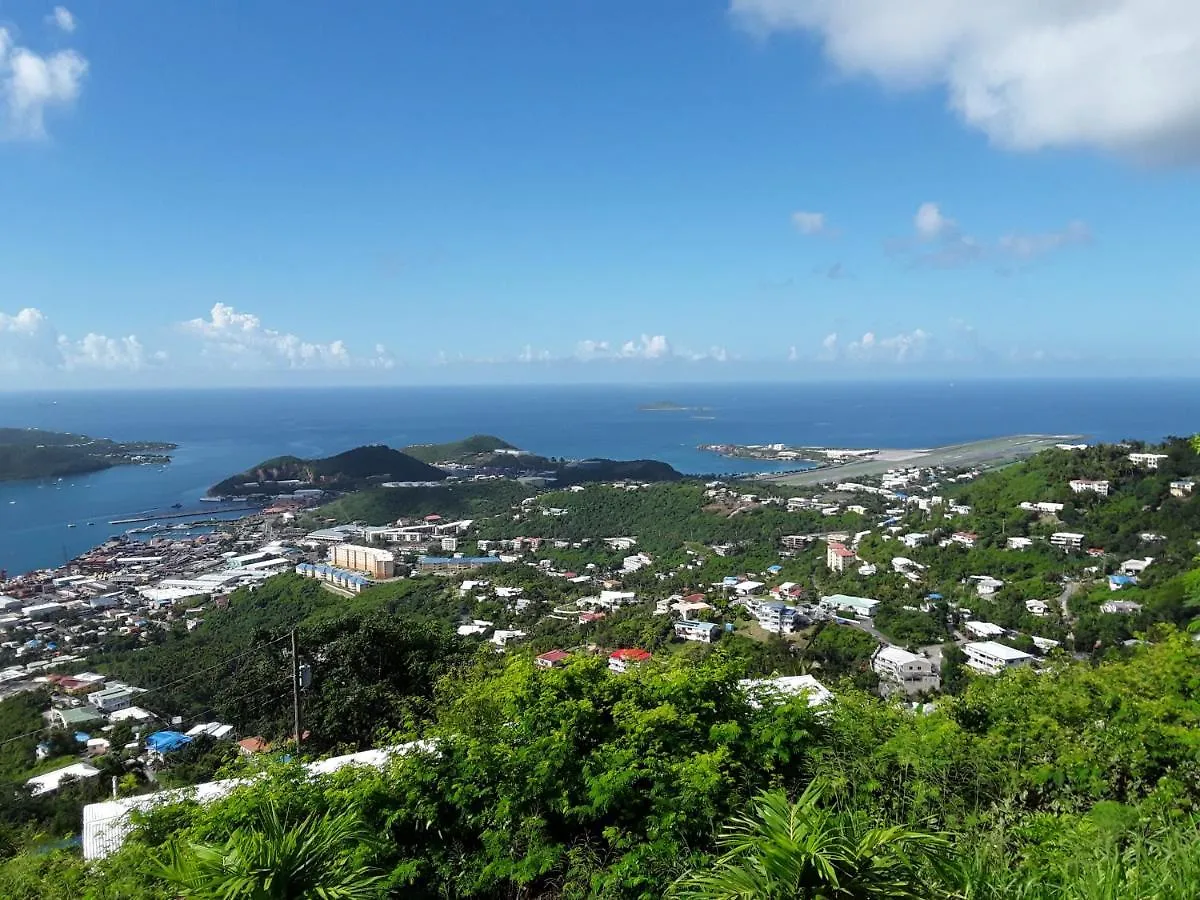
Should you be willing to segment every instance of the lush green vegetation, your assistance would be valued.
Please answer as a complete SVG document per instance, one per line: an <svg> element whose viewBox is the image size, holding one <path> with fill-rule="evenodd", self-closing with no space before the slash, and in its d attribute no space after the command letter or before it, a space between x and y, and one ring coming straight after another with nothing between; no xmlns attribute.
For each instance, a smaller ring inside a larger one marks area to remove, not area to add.
<svg viewBox="0 0 1200 900"><path fill-rule="evenodd" d="M341 522L360 522L372 525L385 525L400 519L436 514L451 518L475 518L501 514L534 493L533 489L515 481L499 479L488 481L443 484L439 487L373 488L346 495L318 509L317 516Z"/></svg>
<svg viewBox="0 0 1200 900"><path fill-rule="evenodd" d="M453 462L464 464L480 464L481 458L490 464L498 450L517 450L517 447L495 436L478 434L456 441L444 443L417 444L403 448L403 452L426 463ZM508 456L510 461L516 457Z"/></svg>
<svg viewBox="0 0 1200 900"><path fill-rule="evenodd" d="M299 481L305 485L335 491L355 490L366 486L373 481L439 481L448 477L445 472L397 450L381 445L373 445L355 448L327 458L307 460L292 456L283 456L264 461L246 471L230 477L213 486L208 493L215 495L233 495L291 493L293 486L278 486L278 481Z"/></svg>
<svg viewBox="0 0 1200 900"><path fill-rule="evenodd" d="M98 471L120 465L170 462L170 457L163 452L176 449L174 444L151 442L118 442L81 435L30 429L0 428L0 481L68 476Z"/></svg>
<svg viewBox="0 0 1200 900"><path fill-rule="evenodd" d="M345 772L311 782L286 765L219 804L166 809L152 815L125 851L91 872L65 853L18 854L0 867L3 896L65 896L156 897L192 878L196 896L240 873L252 883L266 872L294 872L298 845L312 843L313 871L335 882L348 871L381 876L367 896L450 897L799 897L1091 898L1098 882L1112 898L1191 897L1200 886L1196 761L1200 745L1200 647L1186 635L1163 633L1157 642L1096 666L1068 665L970 682L962 695L920 715L844 687L828 711L815 712L800 698L757 710L736 687L745 665L721 651L700 659L678 656L630 675L612 676L601 659L581 655L563 670L538 670L526 655L486 655L445 675L428 710L405 729L436 742L436 751L402 756L385 772ZM322 834L355 834L333 852ZM222 896L304 896L299 893L253 894L248 890Z"/></svg>

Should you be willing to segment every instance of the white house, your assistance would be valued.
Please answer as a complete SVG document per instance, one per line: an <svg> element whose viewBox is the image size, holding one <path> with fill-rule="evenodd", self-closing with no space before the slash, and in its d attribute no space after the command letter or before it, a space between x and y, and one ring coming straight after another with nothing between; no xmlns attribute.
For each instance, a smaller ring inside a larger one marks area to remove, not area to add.
<svg viewBox="0 0 1200 900"><path fill-rule="evenodd" d="M1108 496L1110 489L1110 483L1106 480L1076 479L1070 481L1069 485L1072 491L1077 494L1087 492L1092 492L1102 496Z"/></svg>
<svg viewBox="0 0 1200 900"><path fill-rule="evenodd" d="M76 779L91 778L100 774L100 769L85 763L77 763L28 779L25 783L31 790L31 796L36 796L57 791L65 779Z"/></svg>
<svg viewBox="0 0 1200 900"><path fill-rule="evenodd" d="M626 573L630 573L635 572L650 565L652 561L650 557L643 553L639 553L623 558L622 571Z"/></svg>
<svg viewBox="0 0 1200 900"><path fill-rule="evenodd" d="M760 710L763 706L784 701L794 696L805 695L810 707L820 707L830 702L833 698L832 693L811 675L779 676L773 678L745 679L739 681L739 685L746 693L751 706Z"/></svg>
<svg viewBox="0 0 1200 900"><path fill-rule="evenodd" d="M994 623L973 620L966 622L964 627L969 634L986 641L996 637L1002 636L1006 633L1006 629Z"/></svg>
<svg viewBox="0 0 1200 900"><path fill-rule="evenodd" d="M741 597L748 597L758 592L765 585L761 582L748 580L739 582L732 586L735 593Z"/></svg>
<svg viewBox="0 0 1200 900"><path fill-rule="evenodd" d="M967 665L979 672L994 675L1009 669L1031 664L1034 658L1029 654L1011 647L991 641L966 643L963 648L967 656Z"/></svg>
<svg viewBox="0 0 1200 900"><path fill-rule="evenodd" d="M970 581L974 582L977 594L982 597L994 594L1003 586L1004 582L991 576L985 575L978 576L970 576Z"/></svg>
<svg viewBox="0 0 1200 900"><path fill-rule="evenodd" d="M1194 487L1194 482L1190 480L1171 481L1170 488L1170 496L1178 498L1185 498L1192 494Z"/></svg>
<svg viewBox="0 0 1200 900"><path fill-rule="evenodd" d="M1006 549L1019 550L1023 550L1032 546L1034 542L1031 538L1019 536L1007 538L1006 545Z"/></svg>
<svg viewBox="0 0 1200 900"><path fill-rule="evenodd" d="M884 645L877 649L872 658L872 668L880 677L900 687L906 694L911 695L939 688L940 680L932 662L925 657L894 646Z"/></svg>
<svg viewBox="0 0 1200 900"><path fill-rule="evenodd" d="M857 618L863 619L870 618L875 607L879 604L878 600L841 594L835 594L822 597L820 601L821 608L831 613L835 613L841 610L848 609L852 610Z"/></svg>
<svg viewBox="0 0 1200 900"><path fill-rule="evenodd" d="M1150 557L1146 557L1141 559L1132 559L1124 561L1120 566L1120 573L1129 576L1140 576L1145 570L1154 560Z"/></svg>
<svg viewBox="0 0 1200 900"><path fill-rule="evenodd" d="M1138 602L1113 600L1102 603L1100 607L1101 612L1109 614L1131 615L1141 611L1142 607Z"/></svg>
<svg viewBox="0 0 1200 900"><path fill-rule="evenodd" d="M684 640L706 643L712 643L720 638L721 627L715 623L684 619L674 623L674 631L676 636Z"/></svg>
<svg viewBox="0 0 1200 900"><path fill-rule="evenodd" d="M1043 617L1048 616L1048 607L1045 602L1037 599L1029 599L1025 601L1025 606L1028 612L1034 616Z"/></svg>

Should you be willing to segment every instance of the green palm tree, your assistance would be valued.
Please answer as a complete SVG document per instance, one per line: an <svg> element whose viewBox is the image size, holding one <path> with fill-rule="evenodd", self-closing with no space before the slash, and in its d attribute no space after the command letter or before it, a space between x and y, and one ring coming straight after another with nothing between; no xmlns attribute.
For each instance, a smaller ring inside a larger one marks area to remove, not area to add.
<svg viewBox="0 0 1200 900"><path fill-rule="evenodd" d="M944 836L897 827L878 827L863 813L842 813L820 806L825 786L814 781L794 804L781 790L760 794L750 814L734 818L717 841L725 852L709 870L687 873L672 886L672 896L689 900L783 900L877 900L925 900L944 895L938 870L949 860L950 843Z"/></svg>
<svg viewBox="0 0 1200 900"><path fill-rule="evenodd" d="M177 889L181 897L209 900L372 900L383 895L382 877L363 861L365 849L372 847L375 838L354 813L310 815L297 823L289 823L273 803L264 805L254 826L238 828L221 844L195 843L171 846L167 863L160 865L159 875Z"/></svg>

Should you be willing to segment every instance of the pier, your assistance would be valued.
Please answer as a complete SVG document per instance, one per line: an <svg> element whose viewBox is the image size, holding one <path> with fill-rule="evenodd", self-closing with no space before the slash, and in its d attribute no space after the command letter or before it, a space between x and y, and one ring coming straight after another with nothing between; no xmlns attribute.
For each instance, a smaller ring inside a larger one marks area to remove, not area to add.
<svg viewBox="0 0 1200 900"><path fill-rule="evenodd" d="M152 522L164 519L177 519L208 516L239 512L252 512L257 511L258 507L248 506L217 510L209 510L189 512L178 512L162 513L112 520L107 524L117 525Z"/></svg>

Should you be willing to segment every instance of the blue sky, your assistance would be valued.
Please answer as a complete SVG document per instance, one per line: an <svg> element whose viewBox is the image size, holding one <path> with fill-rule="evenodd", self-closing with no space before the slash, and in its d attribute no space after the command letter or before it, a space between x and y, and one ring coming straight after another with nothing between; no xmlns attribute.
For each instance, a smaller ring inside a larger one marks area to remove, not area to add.
<svg viewBox="0 0 1200 900"><path fill-rule="evenodd" d="M1200 60L1200 11L1192 0L1014 0L1001 6L936 0L524 0L510 4L441 0L346 5L315 2L180 3L0 0L0 273L0 387L49 386L855 377L915 374L1200 373L1200 220Z"/></svg>

